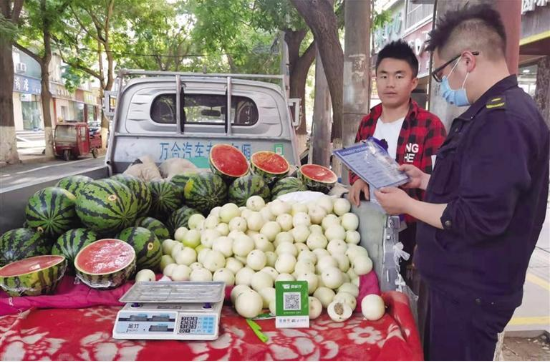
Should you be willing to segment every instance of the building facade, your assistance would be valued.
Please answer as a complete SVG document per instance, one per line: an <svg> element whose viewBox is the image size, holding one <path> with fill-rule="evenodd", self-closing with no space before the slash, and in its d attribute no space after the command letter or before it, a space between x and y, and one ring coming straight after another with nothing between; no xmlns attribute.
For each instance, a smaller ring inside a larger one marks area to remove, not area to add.
<svg viewBox="0 0 550 362"><path fill-rule="evenodd" d="M42 90L41 83L41 72L39 64L26 54L14 48L12 54L14 62L14 73L13 96L15 127L16 131L38 131L44 129L43 110L40 95ZM58 55L53 55L50 65L50 91L52 95L52 103L50 107L52 118L53 128L57 122L72 121L90 122L100 120L100 109L101 103L98 97L99 89L93 87L91 82L84 82L73 93L66 88L62 77L64 64Z"/></svg>

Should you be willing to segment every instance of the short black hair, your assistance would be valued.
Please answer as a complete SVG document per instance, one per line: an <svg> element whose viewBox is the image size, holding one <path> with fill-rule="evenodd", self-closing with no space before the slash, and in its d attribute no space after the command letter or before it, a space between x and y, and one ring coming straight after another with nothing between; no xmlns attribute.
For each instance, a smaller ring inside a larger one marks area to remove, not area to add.
<svg viewBox="0 0 550 362"><path fill-rule="evenodd" d="M387 58L402 60L406 62L410 65L413 74L413 78L417 78L419 65L418 60L413 50L405 41L401 40L389 42L378 54L376 64L376 71L383 60Z"/></svg>
<svg viewBox="0 0 550 362"><path fill-rule="evenodd" d="M436 50L442 55L447 58L455 56L465 50L480 51L484 51L488 58L504 57L506 52L506 32L500 15L498 11L488 4L481 4L471 6L467 5L460 7L455 10L450 10L439 17L435 29L431 31L425 50L432 52Z"/></svg>

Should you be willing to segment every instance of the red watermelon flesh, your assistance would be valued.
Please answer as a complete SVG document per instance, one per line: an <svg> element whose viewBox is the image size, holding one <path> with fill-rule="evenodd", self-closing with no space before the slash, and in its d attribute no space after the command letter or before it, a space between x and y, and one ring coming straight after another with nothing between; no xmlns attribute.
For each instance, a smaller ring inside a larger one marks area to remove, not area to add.
<svg viewBox="0 0 550 362"><path fill-rule="evenodd" d="M62 262L65 258L62 256L44 255L46 256L38 256L29 258L14 262L0 269L0 277L11 277L18 276L43 270Z"/></svg>
<svg viewBox="0 0 550 362"><path fill-rule="evenodd" d="M259 168L272 174L278 174L287 173L289 169L289 165L285 158L278 154L273 152L265 151L255 153L252 157L252 163Z"/></svg>
<svg viewBox="0 0 550 362"><path fill-rule="evenodd" d="M300 169L300 172L305 176L310 179L321 182L326 183L335 183L338 179L335 173L329 169L323 166L311 164L307 165L303 165Z"/></svg>
<svg viewBox="0 0 550 362"><path fill-rule="evenodd" d="M90 275L99 274L107 274L115 272L128 266L135 258L135 252L132 246L123 241L115 239L104 239L95 242L82 249L75 261L75 265L80 270Z"/></svg>
<svg viewBox="0 0 550 362"><path fill-rule="evenodd" d="M246 175L248 171L248 163L246 158L243 153L233 146L224 144L220 144L213 146L210 152L210 162L214 168L224 175L237 178Z"/></svg>

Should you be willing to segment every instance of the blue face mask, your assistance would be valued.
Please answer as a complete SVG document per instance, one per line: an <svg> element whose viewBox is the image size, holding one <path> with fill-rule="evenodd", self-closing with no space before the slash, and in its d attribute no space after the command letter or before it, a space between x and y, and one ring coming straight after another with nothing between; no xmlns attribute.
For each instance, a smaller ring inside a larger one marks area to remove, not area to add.
<svg viewBox="0 0 550 362"><path fill-rule="evenodd" d="M466 89L464 87L466 81L468 77L469 73L468 72L465 78L461 89L455 90L451 89L449 84L448 77L450 77L452 73L458 64L459 59L449 74L450 75L442 77L440 92L441 90L441 95L447 102L451 104L459 107L471 105L467 97Z"/></svg>

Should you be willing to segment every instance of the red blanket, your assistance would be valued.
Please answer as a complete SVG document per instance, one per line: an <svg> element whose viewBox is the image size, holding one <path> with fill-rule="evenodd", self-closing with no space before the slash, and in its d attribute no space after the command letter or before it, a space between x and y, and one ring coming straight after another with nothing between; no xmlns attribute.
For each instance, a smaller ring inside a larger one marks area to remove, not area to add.
<svg viewBox="0 0 550 362"><path fill-rule="evenodd" d="M270 340L263 344L247 325L245 319L238 316L231 307L223 307L220 337L216 341L206 342L157 341L129 341L112 339L112 329L118 307L98 307L82 309L33 309L20 314L0 317L0 360L39 360L43 359L62 360L218 360L222 359L237 360L419 360L423 358L419 339L406 296L395 291L382 294L388 308L386 315L378 322L368 322L358 313L344 323L331 322L326 313L316 320L312 321L310 329L275 329L273 320L257 321Z"/></svg>

